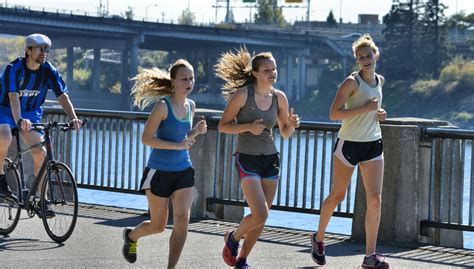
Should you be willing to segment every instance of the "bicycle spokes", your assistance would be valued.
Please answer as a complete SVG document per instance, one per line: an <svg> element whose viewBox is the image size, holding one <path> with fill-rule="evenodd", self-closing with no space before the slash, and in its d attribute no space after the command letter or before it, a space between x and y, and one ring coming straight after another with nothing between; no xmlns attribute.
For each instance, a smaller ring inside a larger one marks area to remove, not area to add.
<svg viewBox="0 0 474 269"><path fill-rule="evenodd" d="M63 242L71 235L76 223L78 211L78 207L77 188L73 176L67 167L64 164L58 163L52 167L50 180L44 180L42 195L40 202L40 206L44 225L49 236L56 242Z"/></svg>

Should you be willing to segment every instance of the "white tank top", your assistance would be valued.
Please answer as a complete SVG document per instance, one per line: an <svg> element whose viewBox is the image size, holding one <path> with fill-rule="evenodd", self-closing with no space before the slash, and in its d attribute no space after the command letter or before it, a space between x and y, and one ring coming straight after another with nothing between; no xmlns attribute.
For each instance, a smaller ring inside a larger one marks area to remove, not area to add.
<svg viewBox="0 0 474 269"><path fill-rule="evenodd" d="M341 139L357 142L365 142L374 141L382 138L381 131L377 115L377 110L368 112L356 115L356 116L344 118L342 121L342 125L337 136ZM380 76L376 74L377 85L373 87L369 86L361 77L357 71L353 73L359 85L358 90L353 93L345 103L345 109L351 109L363 106L371 98L376 97L379 101L379 107L381 106L382 100L382 89Z"/></svg>

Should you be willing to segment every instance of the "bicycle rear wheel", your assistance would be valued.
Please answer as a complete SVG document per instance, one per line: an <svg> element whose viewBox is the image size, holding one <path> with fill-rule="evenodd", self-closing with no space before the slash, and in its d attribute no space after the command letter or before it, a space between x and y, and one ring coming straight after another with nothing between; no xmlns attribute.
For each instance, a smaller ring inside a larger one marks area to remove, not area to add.
<svg viewBox="0 0 474 269"><path fill-rule="evenodd" d="M57 163L52 166L51 173L51 180L45 179L42 187L40 203L40 209L42 213L44 226L48 236L56 242L64 242L71 236L76 224L78 213L78 196L76 182L69 168L64 163Z"/></svg>
<svg viewBox="0 0 474 269"><path fill-rule="evenodd" d="M15 202L11 199L4 199L0 198L0 234L6 235L12 232L16 227L20 218L21 208L19 203ZM7 182L8 185L13 194L19 199L21 198L20 194L21 187L20 182L20 178L17 170L9 159L5 159L3 167Z"/></svg>

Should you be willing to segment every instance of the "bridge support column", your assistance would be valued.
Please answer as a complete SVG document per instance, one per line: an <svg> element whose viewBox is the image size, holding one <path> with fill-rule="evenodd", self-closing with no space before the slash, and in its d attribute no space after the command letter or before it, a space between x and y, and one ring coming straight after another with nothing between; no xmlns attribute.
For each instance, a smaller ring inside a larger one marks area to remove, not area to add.
<svg viewBox="0 0 474 269"><path fill-rule="evenodd" d="M207 91L211 94L219 94L220 89L217 88L216 82L216 78L214 75L214 66L217 62L217 60L216 56L212 54L212 52L211 51L208 55L208 84L209 90Z"/></svg>
<svg viewBox="0 0 474 269"><path fill-rule="evenodd" d="M73 72L74 68L74 47L70 46L67 49L67 72L66 70L67 78L67 85L69 89L74 89L74 76Z"/></svg>
<svg viewBox="0 0 474 269"><path fill-rule="evenodd" d="M294 96L297 94L292 90L294 89L293 84L294 81L293 74L294 54L293 56L288 50L286 64L287 65L286 70L286 88L287 96L290 101L294 99Z"/></svg>
<svg viewBox="0 0 474 269"><path fill-rule="evenodd" d="M92 71L92 91L97 92L101 91L100 90L100 66L101 52L100 48L94 48L94 61Z"/></svg>
<svg viewBox="0 0 474 269"><path fill-rule="evenodd" d="M122 51L122 62L125 65L129 64L127 68L123 67L123 77L121 91L122 98L124 101L124 109L132 110L133 106L132 101L130 94L131 88L131 84L129 83L129 79L134 77L137 75L139 62L138 55L138 46L144 42L144 34L140 34L132 37L128 44L128 50Z"/></svg>
<svg viewBox="0 0 474 269"><path fill-rule="evenodd" d="M298 58L298 88L296 94L296 100L298 101L304 97L304 93L306 86L306 73L305 56L303 55L299 55Z"/></svg>
<svg viewBox="0 0 474 269"><path fill-rule="evenodd" d="M124 102L123 107L127 107L127 106L130 101L126 99L125 92L127 92L130 86L129 85L129 75L128 77L129 71L129 58L128 51L129 50L125 49L121 51L122 72L121 81L121 95L124 96Z"/></svg>

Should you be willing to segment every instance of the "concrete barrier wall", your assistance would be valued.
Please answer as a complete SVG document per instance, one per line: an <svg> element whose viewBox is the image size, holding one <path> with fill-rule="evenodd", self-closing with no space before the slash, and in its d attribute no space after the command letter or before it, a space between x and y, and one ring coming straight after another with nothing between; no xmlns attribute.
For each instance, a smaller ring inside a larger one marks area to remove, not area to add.
<svg viewBox="0 0 474 269"><path fill-rule="evenodd" d="M382 210L378 241L420 242L456 247L463 247L462 231L455 231L431 230L427 236L420 236L420 221L428 219L431 157L431 141L422 141L421 127L433 127L448 126L448 122L408 118L409 119L392 119L382 126L382 130L384 142L384 155L385 159L384 174L384 181L382 195ZM365 241L365 230L364 226L366 207L365 192L362 180L359 173L357 185L352 232L352 239L359 241ZM441 186L447 182L439 176L434 176L439 184L434 188L438 191L444 190L440 197L444 196L443 192L450 191L454 194L453 204L460 204L462 180L458 179L452 182L451 186ZM439 153L435 161L435 167L447 166L442 170L448 173L452 171L451 166L456 164L450 160L452 155ZM459 210L451 213L453 219L459 218ZM438 212L438 203L432 203L433 211ZM461 175L458 173L452 176L456 178ZM460 152L456 158L459 162ZM443 205L443 210L447 210ZM451 175L442 175L446 177Z"/></svg>

